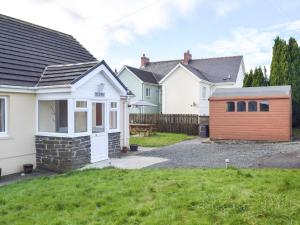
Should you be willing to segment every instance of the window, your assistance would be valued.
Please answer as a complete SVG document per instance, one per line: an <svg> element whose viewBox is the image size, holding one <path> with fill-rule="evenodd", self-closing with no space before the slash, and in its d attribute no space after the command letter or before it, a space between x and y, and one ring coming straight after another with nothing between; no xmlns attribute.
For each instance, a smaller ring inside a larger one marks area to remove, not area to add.
<svg viewBox="0 0 300 225"><path fill-rule="evenodd" d="M105 130L105 119L104 121L105 115L105 107L104 103L95 103L95 101L92 105L92 131L93 133L97 133L104 132Z"/></svg>
<svg viewBox="0 0 300 225"><path fill-rule="evenodd" d="M151 95L151 90L148 86L148 88L146 88L146 97L150 97Z"/></svg>
<svg viewBox="0 0 300 225"><path fill-rule="evenodd" d="M87 107L87 101L76 101L76 108L82 108L86 109Z"/></svg>
<svg viewBox="0 0 300 225"><path fill-rule="evenodd" d="M202 87L202 98L205 99L206 99L206 87Z"/></svg>
<svg viewBox="0 0 300 225"><path fill-rule="evenodd" d="M87 116L88 112L87 105L87 101L76 101L76 105L74 113L74 129L75 133L87 132Z"/></svg>
<svg viewBox="0 0 300 225"><path fill-rule="evenodd" d="M7 131L7 110L6 106L7 108L6 98L4 97L0 97L0 135L3 134L5 134Z"/></svg>
<svg viewBox="0 0 300 225"><path fill-rule="evenodd" d="M246 103L243 101L238 101L237 104L237 112L246 112Z"/></svg>
<svg viewBox="0 0 300 225"><path fill-rule="evenodd" d="M261 101L260 104L260 111L263 112L268 112L269 110L269 101Z"/></svg>
<svg viewBox="0 0 300 225"><path fill-rule="evenodd" d="M235 112L235 102L227 102L227 112Z"/></svg>
<svg viewBox="0 0 300 225"><path fill-rule="evenodd" d="M68 133L68 104L67 100L40 100L38 103L38 131L41 132L64 133Z"/></svg>
<svg viewBox="0 0 300 225"><path fill-rule="evenodd" d="M112 129L117 129L118 117L117 119L118 115L118 111L117 102L111 102L110 106L109 119L109 128Z"/></svg>
<svg viewBox="0 0 300 225"><path fill-rule="evenodd" d="M251 112L257 112L257 102L255 101L249 101L248 104L248 111Z"/></svg>

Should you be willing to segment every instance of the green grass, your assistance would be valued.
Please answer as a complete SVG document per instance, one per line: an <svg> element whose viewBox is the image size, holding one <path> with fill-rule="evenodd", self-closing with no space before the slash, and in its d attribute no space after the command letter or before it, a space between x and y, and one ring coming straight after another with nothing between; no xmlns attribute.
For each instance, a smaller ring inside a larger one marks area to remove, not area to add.
<svg viewBox="0 0 300 225"><path fill-rule="evenodd" d="M170 145L179 142L192 139L196 137L194 136L189 136L185 134L171 133L166 133L158 132L155 134L147 137L139 136L132 136L130 139L130 144L138 144L139 146L148 147L160 147Z"/></svg>
<svg viewBox="0 0 300 225"><path fill-rule="evenodd" d="M300 224L300 170L286 170L272 169L258 170L214 169L210 170L192 169L176 169L170 170L164 169L142 170L121 170L109 168L108 169L79 171L52 177L39 178L34 180L21 182L0 188L0 225L7 225L61 225L70 224L74 225L89 224L94 225L98 224L109 225L144 224L155 225L210 224L263 224L267 225Z"/></svg>

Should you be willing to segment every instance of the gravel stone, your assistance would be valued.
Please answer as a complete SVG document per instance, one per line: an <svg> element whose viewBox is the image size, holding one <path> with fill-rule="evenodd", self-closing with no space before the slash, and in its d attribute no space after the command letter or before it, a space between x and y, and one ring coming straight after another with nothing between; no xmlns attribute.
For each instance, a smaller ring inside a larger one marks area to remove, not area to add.
<svg viewBox="0 0 300 225"><path fill-rule="evenodd" d="M235 142L223 143L202 143L201 138L187 141L186 141L158 149L142 152L137 154L143 156L160 157L169 159L168 161L152 165L148 168L191 168L195 167L206 168L225 168L225 159L230 159L230 165L239 168L260 168L267 167L290 168L300 168L300 142L276 143Z"/></svg>

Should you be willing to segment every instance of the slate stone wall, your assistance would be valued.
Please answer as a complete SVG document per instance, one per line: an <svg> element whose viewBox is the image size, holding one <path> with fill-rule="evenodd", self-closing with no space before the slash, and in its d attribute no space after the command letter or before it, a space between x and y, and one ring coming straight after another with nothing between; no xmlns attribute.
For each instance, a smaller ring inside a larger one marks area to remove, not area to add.
<svg viewBox="0 0 300 225"><path fill-rule="evenodd" d="M108 133L108 153L109 157L118 157L120 153L121 148L120 145L120 132L116 132L114 133Z"/></svg>
<svg viewBox="0 0 300 225"><path fill-rule="evenodd" d="M36 136L36 155L37 167L51 170L59 172L62 172L84 166L86 164L90 163L91 155L91 147L90 136L86 136L70 138L66 137L54 137L40 136Z"/></svg>

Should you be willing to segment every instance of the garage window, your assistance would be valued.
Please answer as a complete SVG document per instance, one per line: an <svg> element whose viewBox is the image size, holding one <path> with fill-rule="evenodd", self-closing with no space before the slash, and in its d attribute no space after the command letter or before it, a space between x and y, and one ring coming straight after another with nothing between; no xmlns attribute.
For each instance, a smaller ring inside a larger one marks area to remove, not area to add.
<svg viewBox="0 0 300 225"><path fill-rule="evenodd" d="M227 112L235 112L235 102L227 102Z"/></svg>
<svg viewBox="0 0 300 225"><path fill-rule="evenodd" d="M237 112L246 112L246 105L245 101L241 101L237 102Z"/></svg>
<svg viewBox="0 0 300 225"><path fill-rule="evenodd" d="M248 104L248 111L251 112L257 112L257 102L255 101L249 101Z"/></svg>
<svg viewBox="0 0 300 225"><path fill-rule="evenodd" d="M269 101L261 101L260 104L260 111L263 112L268 112L269 110Z"/></svg>

